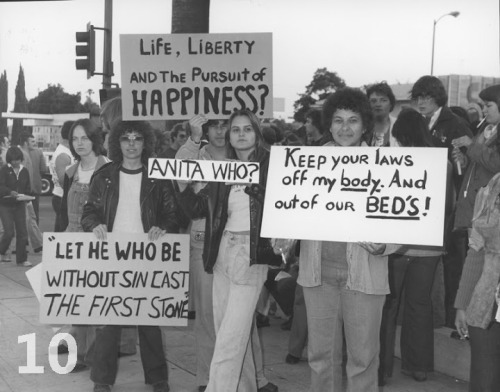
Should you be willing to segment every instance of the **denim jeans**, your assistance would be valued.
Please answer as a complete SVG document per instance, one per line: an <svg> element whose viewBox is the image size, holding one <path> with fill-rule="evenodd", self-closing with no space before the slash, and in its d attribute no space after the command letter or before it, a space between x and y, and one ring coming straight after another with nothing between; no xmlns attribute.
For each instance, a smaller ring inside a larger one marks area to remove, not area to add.
<svg viewBox="0 0 500 392"><path fill-rule="evenodd" d="M0 205L0 216L3 226L4 232L0 241L0 254L5 255L15 234L16 237L16 260L17 264L27 261L27 252L26 248L28 244L28 239L26 223L26 208L24 202L19 202L12 205Z"/></svg>
<svg viewBox="0 0 500 392"><path fill-rule="evenodd" d="M256 383L256 373L250 336L253 323L256 304L267 275L268 265L250 265L249 254L250 239L249 235L233 233L225 231L220 244L218 257L214 268L213 297L214 320L216 335L216 342L210 369L210 376L207 392L255 392L257 388Z"/></svg>
<svg viewBox="0 0 500 392"><path fill-rule="evenodd" d="M356 291L349 290L345 288L348 273L346 269L334 268L326 262L322 261L322 282L320 286L303 288L307 312L308 328L308 359L311 370L311 392L332 392L342 391L343 330L345 335L347 354L346 370L347 374L347 392L378 392L379 338L379 332L385 295L371 295Z"/></svg>
<svg viewBox="0 0 500 392"><path fill-rule="evenodd" d="M202 258L203 246L203 239L197 240L194 235L191 236L190 259L190 305L192 301L196 315L194 322L194 329L196 340L196 356L197 360L196 375L197 385L202 386L208 384L210 367L215 344L215 334L213 313L212 292L212 287L213 275L205 272Z"/></svg>
<svg viewBox="0 0 500 392"><path fill-rule="evenodd" d="M90 359L92 365L90 378L94 383L99 384L113 385L115 383L118 369L118 354L119 344L122 326L116 325L107 325L109 326L97 327L93 353ZM146 384L153 384L162 381L168 381L168 371L162 341L161 329L157 326L138 326L141 360Z"/></svg>

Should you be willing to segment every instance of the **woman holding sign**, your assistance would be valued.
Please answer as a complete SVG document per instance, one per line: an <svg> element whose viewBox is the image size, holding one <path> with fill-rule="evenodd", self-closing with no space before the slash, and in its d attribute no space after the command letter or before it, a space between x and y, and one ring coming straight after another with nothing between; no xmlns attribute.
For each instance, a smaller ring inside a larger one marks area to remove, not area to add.
<svg viewBox="0 0 500 392"><path fill-rule="evenodd" d="M74 123L69 132L69 149L77 162L66 169L63 188L64 192L61 204L61 229L67 232L82 232L81 219L83 208L88 198L90 180L94 172L109 161L104 155L102 131L90 119L79 119ZM87 353L95 339L95 328L87 325L73 325L69 332L74 337L77 344L77 363L72 373L88 369L88 362Z"/></svg>
<svg viewBox="0 0 500 392"><path fill-rule="evenodd" d="M379 333L385 296L389 293L387 262L389 254L396 250L398 246L372 243L355 243L316 241L301 241L300 265L298 282L303 288L307 311L308 329L308 358L311 371L311 392L342 391L342 352L344 331L347 350L347 391L352 392L378 391L377 378L379 347ZM331 132L334 140L324 146L356 147L363 145L362 138L372 123L372 113L366 96L359 89L343 88L328 97L323 106L323 126Z"/></svg>
<svg viewBox="0 0 500 392"><path fill-rule="evenodd" d="M260 237L264 193L270 152L264 147L264 142L258 118L249 110L243 109L232 114L229 120L229 130L226 134L228 149L228 158L248 162L260 162L260 177L259 184L246 185L211 182L196 195L192 186L188 186L180 195L180 202L191 219L206 217L206 225L203 256L205 270L213 275L213 305L216 334L216 342L210 369L209 383L206 392L233 392L237 390L256 391L256 375L250 338L256 304L267 275L268 268L267 261L281 263L281 258L275 256L268 240Z"/></svg>

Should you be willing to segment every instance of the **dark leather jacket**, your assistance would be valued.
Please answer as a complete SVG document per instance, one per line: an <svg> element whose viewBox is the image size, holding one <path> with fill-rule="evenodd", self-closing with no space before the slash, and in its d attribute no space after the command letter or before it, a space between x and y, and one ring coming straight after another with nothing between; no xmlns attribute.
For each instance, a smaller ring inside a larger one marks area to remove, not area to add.
<svg viewBox="0 0 500 392"><path fill-rule="evenodd" d="M100 224L106 224L108 231L112 233L119 197L119 176L121 163L112 162L105 165L95 172L90 185L88 201L84 207L81 221L84 231L91 231ZM143 170L140 197L140 205L143 228L146 233L154 226L164 229L169 233L178 233L177 205L171 181L152 179L148 178L147 169L144 165Z"/></svg>
<svg viewBox="0 0 500 392"><path fill-rule="evenodd" d="M211 182L196 194L190 186L178 194L178 202L190 219L206 218L206 224L203 257L204 265L206 272L212 273L218 254L220 244L228 216L228 200L231 187L222 182ZM260 157L256 159L260 164L260 175L259 184L254 184L246 187L245 192L250 195L250 265L257 264L281 265L281 257L274 254L268 238L260 238L263 211L264 197L269 161L269 154L268 150L263 150Z"/></svg>

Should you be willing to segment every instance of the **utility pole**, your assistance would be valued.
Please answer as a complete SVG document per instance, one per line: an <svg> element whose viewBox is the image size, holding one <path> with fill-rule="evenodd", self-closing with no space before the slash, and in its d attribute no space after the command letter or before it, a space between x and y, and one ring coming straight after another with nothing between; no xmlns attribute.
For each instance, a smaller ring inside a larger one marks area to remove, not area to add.
<svg viewBox="0 0 500 392"><path fill-rule="evenodd" d="M112 76L114 75L113 71L112 52L112 22L113 4L113 0L105 0L104 30L103 62L103 77L102 84L104 89L108 89L112 87Z"/></svg>

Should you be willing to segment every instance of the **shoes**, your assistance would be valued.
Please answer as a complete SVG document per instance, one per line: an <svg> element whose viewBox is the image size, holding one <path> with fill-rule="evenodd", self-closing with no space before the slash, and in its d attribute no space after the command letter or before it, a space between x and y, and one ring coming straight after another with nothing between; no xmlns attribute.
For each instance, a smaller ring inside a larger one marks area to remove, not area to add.
<svg viewBox="0 0 500 392"><path fill-rule="evenodd" d="M161 381L154 384L153 385L153 392L169 392L170 389L167 381Z"/></svg>
<svg viewBox="0 0 500 392"><path fill-rule="evenodd" d="M7 254L3 255L0 255L0 261L3 262L11 262L11 259L9 255Z"/></svg>
<svg viewBox="0 0 500 392"><path fill-rule="evenodd" d="M278 392L278 386L270 382L269 381L266 385L260 388L258 388L257 392Z"/></svg>
<svg viewBox="0 0 500 392"><path fill-rule="evenodd" d="M28 261L25 261L17 264L18 266L27 267L31 267L33 264L32 263Z"/></svg>
<svg viewBox="0 0 500 392"><path fill-rule="evenodd" d="M87 365L79 363L80 364L76 364L76 365L71 372L71 373L75 373L87 370L90 368Z"/></svg>
<svg viewBox="0 0 500 392"><path fill-rule="evenodd" d="M94 384L94 387L93 392L111 392L111 387L110 385L100 384Z"/></svg>
<svg viewBox="0 0 500 392"><path fill-rule="evenodd" d="M60 344L57 349L59 355L60 354L68 354L69 350L68 352L68 347L64 345Z"/></svg>
<svg viewBox="0 0 500 392"><path fill-rule="evenodd" d="M205 385L203 386L199 386L198 389L199 392L204 392L207 388L207 386Z"/></svg>
<svg viewBox="0 0 500 392"><path fill-rule="evenodd" d="M292 355L291 354L287 354L285 361L286 363L291 364L297 364L300 360L300 358Z"/></svg>
<svg viewBox="0 0 500 392"><path fill-rule="evenodd" d="M426 381L427 379L427 373L425 372L419 371L415 371L401 370L402 374L412 377L417 381L420 382Z"/></svg>

